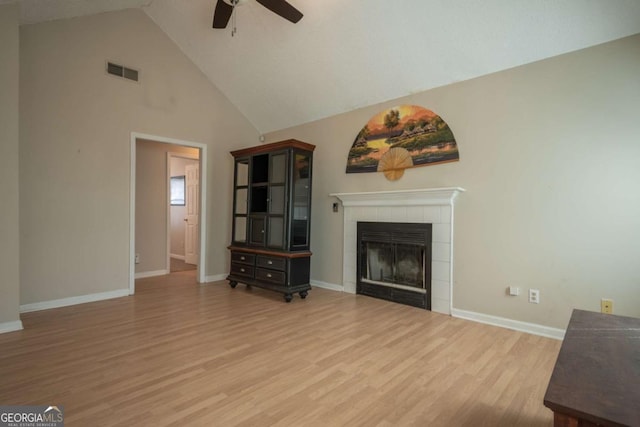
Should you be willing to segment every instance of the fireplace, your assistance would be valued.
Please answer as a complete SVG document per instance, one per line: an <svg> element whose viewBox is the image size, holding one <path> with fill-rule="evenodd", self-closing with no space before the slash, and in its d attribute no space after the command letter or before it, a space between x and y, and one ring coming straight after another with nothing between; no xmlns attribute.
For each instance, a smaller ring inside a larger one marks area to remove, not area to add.
<svg viewBox="0 0 640 427"><path fill-rule="evenodd" d="M357 290L357 271L358 267L357 252L357 222L414 223L427 223L432 225L431 263L430 268L431 280L426 282L430 289L430 302L432 311L450 315L453 298L453 257L454 201L465 189L458 187L422 189L330 194L340 200L344 209L343 226L343 253L342 284L331 287L355 294Z"/></svg>
<svg viewBox="0 0 640 427"><path fill-rule="evenodd" d="M431 310L431 265L432 225L428 223L359 222L357 222L357 280L356 293Z"/></svg>

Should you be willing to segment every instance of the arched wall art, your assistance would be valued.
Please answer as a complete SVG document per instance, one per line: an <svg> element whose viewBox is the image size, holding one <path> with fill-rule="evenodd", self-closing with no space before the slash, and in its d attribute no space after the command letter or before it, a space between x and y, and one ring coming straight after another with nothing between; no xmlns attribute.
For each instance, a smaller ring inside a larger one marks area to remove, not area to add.
<svg viewBox="0 0 640 427"><path fill-rule="evenodd" d="M432 111L419 106L409 105L402 105L382 112L372 117L357 135L348 155L346 173L383 172L388 180L396 180L402 177L406 168L451 162L459 160L458 148L452 131L444 120Z"/></svg>

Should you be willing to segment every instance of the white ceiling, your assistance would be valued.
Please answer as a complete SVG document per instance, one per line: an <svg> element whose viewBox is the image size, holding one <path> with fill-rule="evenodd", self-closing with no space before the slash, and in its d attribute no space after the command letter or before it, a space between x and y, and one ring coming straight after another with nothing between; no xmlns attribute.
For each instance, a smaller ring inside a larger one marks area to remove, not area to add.
<svg viewBox="0 0 640 427"><path fill-rule="evenodd" d="M285 128L451 83L468 79L609 41L640 32L640 0L296 0L288 0L305 14L298 24L293 24L272 13L253 0L242 0L237 9L237 33L232 38L230 29L216 30L211 28L215 0L22 0L22 23L32 23L131 7L141 7L182 50L262 133Z"/></svg>

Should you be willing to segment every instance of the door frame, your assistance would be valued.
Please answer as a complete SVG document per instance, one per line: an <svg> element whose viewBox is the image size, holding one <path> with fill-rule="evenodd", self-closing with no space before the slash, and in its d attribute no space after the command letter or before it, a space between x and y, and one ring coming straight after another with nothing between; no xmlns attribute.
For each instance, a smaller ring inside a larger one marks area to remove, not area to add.
<svg viewBox="0 0 640 427"><path fill-rule="evenodd" d="M193 160L198 162L201 169L200 153L197 157L186 153L172 152L167 152L167 178L167 200L170 200L171 159L173 158L177 158ZM167 270L170 270L171 246L171 206L170 202L167 206L167 249L166 260ZM198 258L198 264L200 261L199 256ZM201 193L200 188L198 193Z"/></svg>
<svg viewBox="0 0 640 427"><path fill-rule="evenodd" d="M135 132L131 132L130 137L130 193L129 258L129 295L135 294L135 224L136 214L135 210L136 196L136 144L138 139L148 140L157 142L189 147L200 149L200 193L199 248L197 272L197 280L200 284L206 282L206 250L207 198L207 145L202 143Z"/></svg>

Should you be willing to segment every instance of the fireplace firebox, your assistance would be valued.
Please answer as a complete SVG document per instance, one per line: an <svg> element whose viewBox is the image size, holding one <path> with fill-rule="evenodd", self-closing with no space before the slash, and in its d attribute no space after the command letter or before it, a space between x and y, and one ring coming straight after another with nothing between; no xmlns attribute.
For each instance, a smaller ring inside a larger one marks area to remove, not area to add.
<svg viewBox="0 0 640 427"><path fill-rule="evenodd" d="M431 310L431 258L432 224L426 223L359 222L357 222L357 282L356 293L383 299L399 303Z"/></svg>

